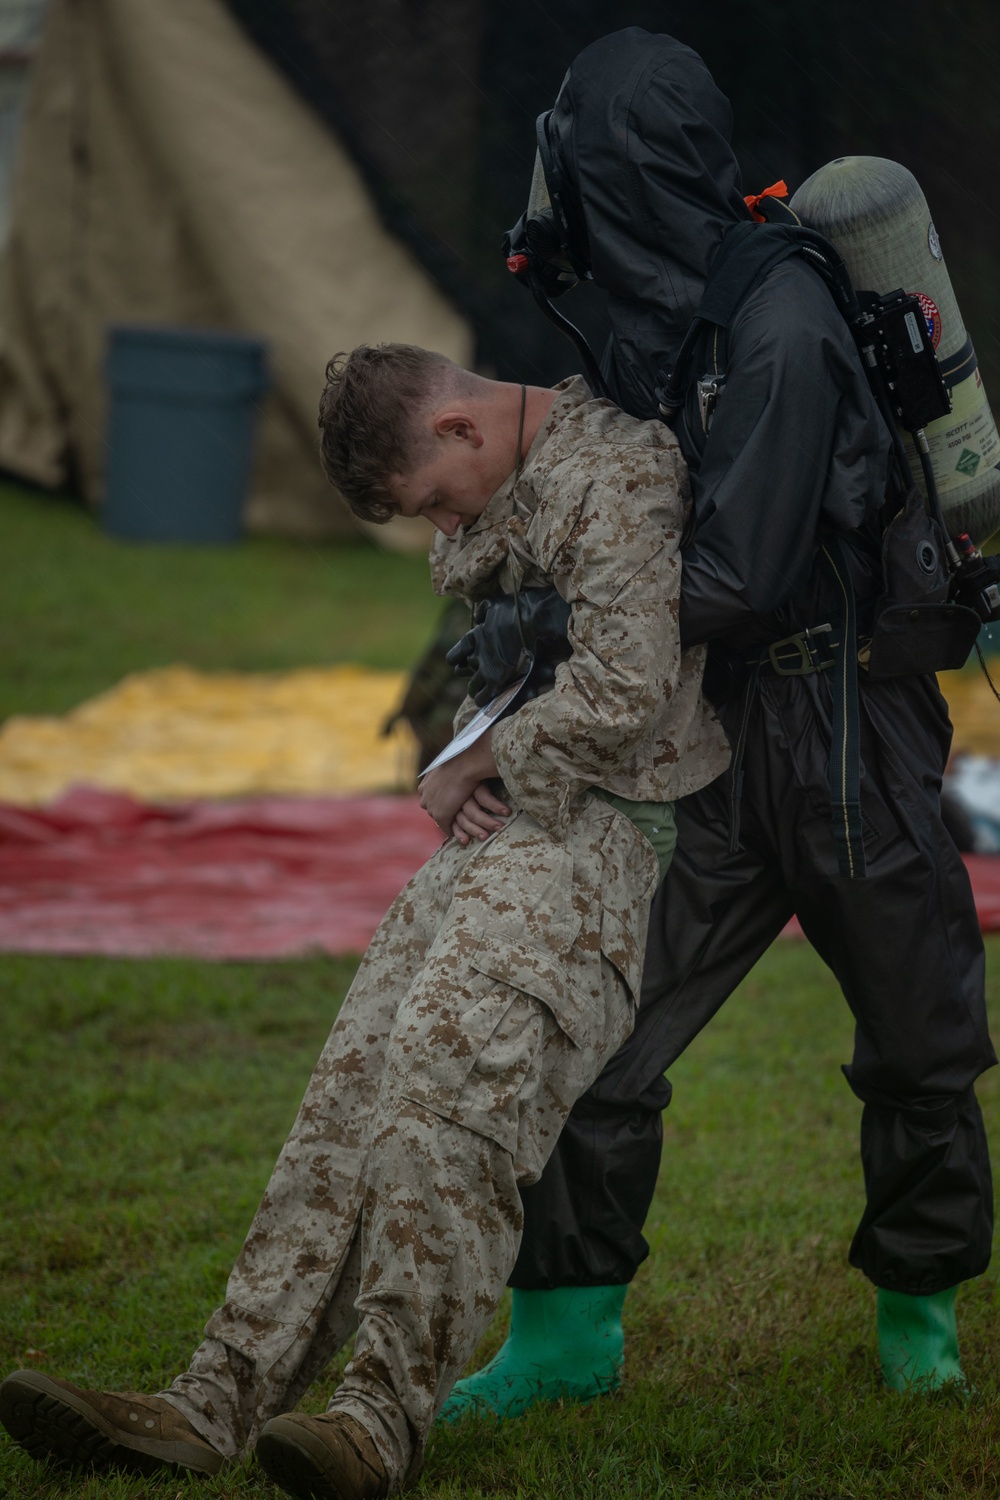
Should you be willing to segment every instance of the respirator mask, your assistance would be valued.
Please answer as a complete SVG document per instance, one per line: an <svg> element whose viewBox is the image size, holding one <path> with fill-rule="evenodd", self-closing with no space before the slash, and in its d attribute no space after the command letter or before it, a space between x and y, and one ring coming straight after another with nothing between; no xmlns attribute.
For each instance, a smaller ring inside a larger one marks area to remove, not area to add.
<svg viewBox="0 0 1000 1500"><path fill-rule="evenodd" d="M592 281L588 238L578 194L567 185L558 151L552 148L550 137L551 110L540 115L535 126L537 147L527 208L502 241L508 270L529 289L544 315L572 341L580 357L589 385L596 396L607 394L595 359L581 332L552 305L553 300L583 281Z"/></svg>

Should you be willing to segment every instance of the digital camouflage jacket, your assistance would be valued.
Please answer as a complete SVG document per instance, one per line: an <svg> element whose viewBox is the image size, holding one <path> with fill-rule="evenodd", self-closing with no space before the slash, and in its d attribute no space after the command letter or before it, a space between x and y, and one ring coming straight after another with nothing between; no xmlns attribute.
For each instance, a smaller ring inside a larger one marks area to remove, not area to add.
<svg viewBox="0 0 1000 1500"><path fill-rule="evenodd" d="M632 419L605 400L593 400L584 382L576 376L558 386L556 400L530 448L519 475L512 474L491 499L481 516L451 539L438 534L430 553L435 590L474 600L518 587L552 583L572 607L569 625L570 659L557 667L555 686L496 725L491 736L495 760L511 795L550 832L566 828L574 800L593 785L634 801L673 801L712 781L728 764L727 740L701 692L704 649L681 651L679 638L680 540L690 496L686 468L674 436L662 424Z"/></svg>

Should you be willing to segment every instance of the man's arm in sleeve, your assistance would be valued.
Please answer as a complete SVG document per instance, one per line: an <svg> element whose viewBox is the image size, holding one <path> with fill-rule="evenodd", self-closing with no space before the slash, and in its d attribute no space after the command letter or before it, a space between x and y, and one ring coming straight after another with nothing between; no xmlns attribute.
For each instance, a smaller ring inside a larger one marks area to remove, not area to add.
<svg viewBox="0 0 1000 1500"><path fill-rule="evenodd" d="M814 562L820 518L847 532L864 521L873 492L884 482L883 433L849 334L821 282L803 282L801 272L797 282L786 282L781 295L756 293L740 316L730 350L729 369L696 476L692 475L696 521L695 532L683 550L684 580L680 627L685 648L723 636L780 607L805 583Z"/></svg>
<svg viewBox="0 0 1000 1500"><path fill-rule="evenodd" d="M568 634L573 654L556 668L555 686L496 725L492 732L492 747L499 772L515 798L542 824L556 830L567 825L571 799L628 765L678 679L680 653L677 619L680 584L678 537L681 512L679 493L683 463L672 451L635 448L633 464L619 465L613 475L593 479L585 467L569 459L549 476L536 523L555 502L577 508L574 521L552 564L552 579L571 607Z"/></svg>

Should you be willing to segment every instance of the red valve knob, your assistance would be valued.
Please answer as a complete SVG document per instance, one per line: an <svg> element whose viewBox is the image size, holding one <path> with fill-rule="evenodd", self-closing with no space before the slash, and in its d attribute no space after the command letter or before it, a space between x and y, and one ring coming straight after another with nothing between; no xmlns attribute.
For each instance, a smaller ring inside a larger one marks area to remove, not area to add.
<svg viewBox="0 0 1000 1500"><path fill-rule="evenodd" d="M518 275L527 270L529 262L527 256L522 253L519 253L508 256L506 262L508 270L513 274Z"/></svg>

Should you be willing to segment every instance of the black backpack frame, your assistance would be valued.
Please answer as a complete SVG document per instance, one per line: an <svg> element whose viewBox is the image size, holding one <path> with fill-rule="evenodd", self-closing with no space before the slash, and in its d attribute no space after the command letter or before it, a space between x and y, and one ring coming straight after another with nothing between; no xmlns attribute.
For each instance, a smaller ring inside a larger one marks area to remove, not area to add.
<svg viewBox="0 0 1000 1500"><path fill-rule="evenodd" d="M675 365L656 390L662 417L670 425L678 419L697 378L699 411L706 435L725 389L729 331L743 303L774 267L797 254L820 275L853 334L873 396L892 438L890 469L881 516L882 593L875 605L869 638L859 643L844 535L817 536L818 550L835 583L841 606L834 627L831 743L828 767L832 828L841 875L863 879L866 867L860 799L860 752L859 669L875 680L963 667L976 643L983 621L1000 609L997 575L965 537L958 546L947 532L922 429L925 423L951 408L916 300L901 292L859 301L841 256L826 238L801 224L791 210L772 199L761 202L765 223L737 223L726 234L712 264L702 302L682 344ZM915 325L924 335L922 351L905 353L915 364L901 378L890 362L890 328L917 309ZM914 431L928 492L926 501L915 483L896 419ZM738 840L738 788L741 778L738 750L733 769L733 840ZM713 370L698 378L696 358L710 346ZM908 407L899 399L905 388Z"/></svg>
<svg viewBox="0 0 1000 1500"><path fill-rule="evenodd" d="M656 390L662 417L669 424L675 422L696 379L703 426L708 431L717 403L724 398L729 331L743 303L774 267L797 254L820 275L855 338L872 393L894 442L882 516L881 554L884 589L875 609L870 641L863 645L860 664L873 679L960 668L969 659L984 619L992 617L992 609L955 595L969 567L947 531L928 461L923 468L929 491L926 501L915 483L896 420L890 376L882 363L877 329L883 304L902 314L909 299L895 293L862 309L841 256L825 237L799 223L791 211L772 199L758 205L768 216L768 223L737 223L726 234L712 264L703 300L682 344L675 365ZM923 358L940 388L942 405L923 407L934 417L950 410L929 340ZM715 371L698 378L696 357L710 341ZM987 563L980 593L995 579ZM918 429L930 418L919 413Z"/></svg>

